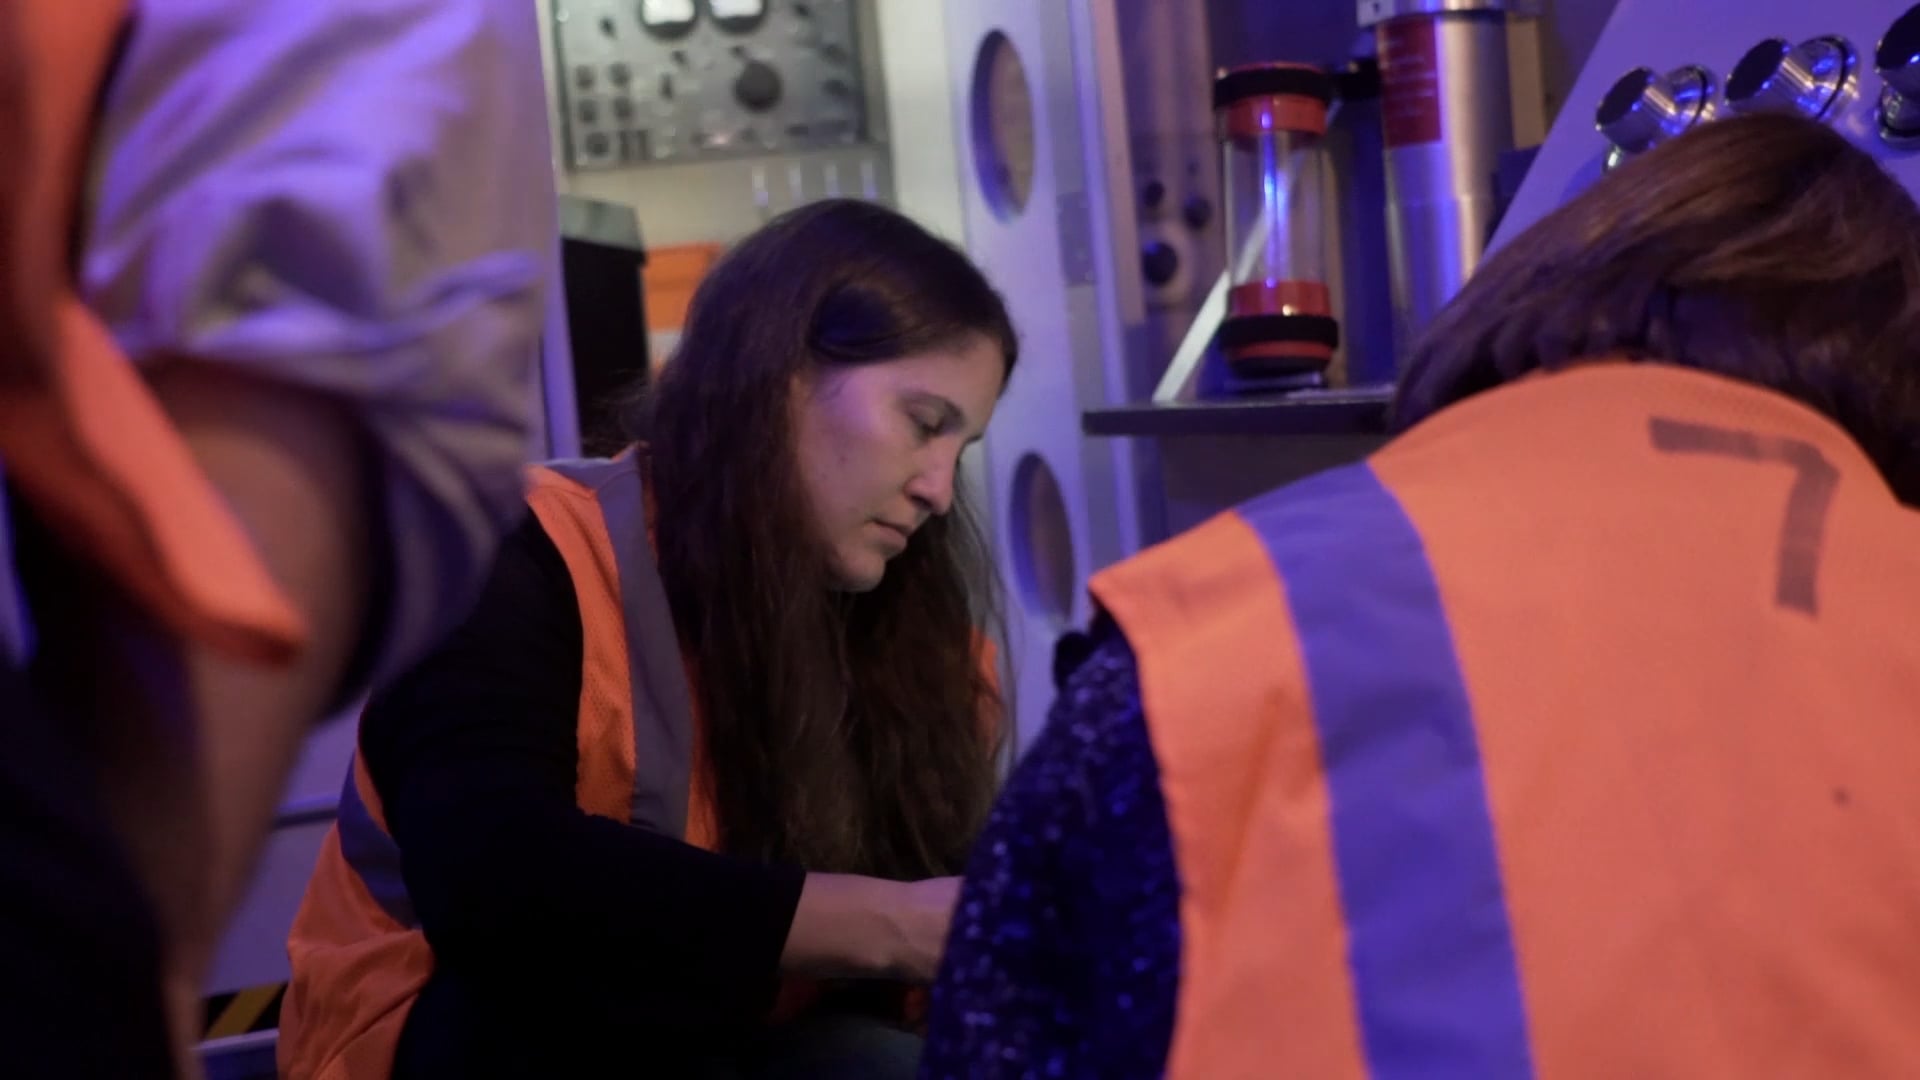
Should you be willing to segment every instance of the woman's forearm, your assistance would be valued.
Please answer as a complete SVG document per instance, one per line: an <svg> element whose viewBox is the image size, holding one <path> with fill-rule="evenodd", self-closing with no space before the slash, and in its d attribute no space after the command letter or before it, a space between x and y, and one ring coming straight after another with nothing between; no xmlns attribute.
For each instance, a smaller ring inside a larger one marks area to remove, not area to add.
<svg viewBox="0 0 1920 1080"><path fill-rule="evenodd" d="M806 878L781 959L782 970L791 974L824 978L882 977L928 982L937 969L958 888L958 879L947 878L911 883L900 883L862 876L814 873Z"/></svg>

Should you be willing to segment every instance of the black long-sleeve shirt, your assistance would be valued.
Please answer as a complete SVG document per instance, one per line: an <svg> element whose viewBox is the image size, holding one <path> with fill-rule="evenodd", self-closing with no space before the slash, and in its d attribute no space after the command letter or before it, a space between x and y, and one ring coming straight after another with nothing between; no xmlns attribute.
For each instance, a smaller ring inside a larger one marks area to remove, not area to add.
<svg viewBox="0 0 1920 1080"><path fill-rule="evenodd" d="M578 603L565 562L536 519L529 517L505 542L477 607L432 655L374 699L362 720L360 748L403 858L405 882L435 957L435 975L409 1021L399 1075L486 1065L488 1073L512 1071L514 1059L550 1064L561 1039L569 1053L607 1044L626 1059L641 1045L658 1054L710 1049L757 1026L773 998L779 957L805 880L803 872L706 852L673 839L582 812L575 803L583 645Z"/></svg>

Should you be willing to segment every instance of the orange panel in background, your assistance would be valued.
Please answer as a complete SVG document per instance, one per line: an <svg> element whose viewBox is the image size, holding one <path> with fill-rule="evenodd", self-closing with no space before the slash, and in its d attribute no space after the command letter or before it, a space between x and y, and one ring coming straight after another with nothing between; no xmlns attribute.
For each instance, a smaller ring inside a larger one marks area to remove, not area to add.
<svg viewBox="0 0 1920 1080"><path fill-rule="evenodd" d="M724 250L724 245L716 242L673 246L649 250L642 272L645 307L649 334L657 345L651 350L652 366L657 370L670 353L670 349L656 346L676 340L685 322L692 296L699 283Z"/></svg>

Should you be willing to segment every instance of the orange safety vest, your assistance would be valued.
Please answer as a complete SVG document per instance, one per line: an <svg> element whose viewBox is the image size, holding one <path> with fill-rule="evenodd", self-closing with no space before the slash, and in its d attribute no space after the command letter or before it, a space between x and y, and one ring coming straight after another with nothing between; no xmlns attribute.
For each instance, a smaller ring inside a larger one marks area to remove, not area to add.
<svg viewBox="0 0 1920 1080"><path fill-rule="evenodd" d="M1133 644L1181 882L1181 978L1167 1075L1175 1080L1244 1078L1920 1077L1920 652L1920 515L1898 504L1869 460L1835 424L1783 395L1666 365L1605 363L1515 383L1448 408L1361 463L1279 490L1098 576L1092 588Z"/></svg>
<svg viewBox="0 0 1920 1080"><path fill-rule="evenodd" d="M578 721L578 806L585 811L713 849L717 833L696 757L695 718L676 634L647 534L645 500L637 454L618 459L559 463L531 468L527 499L536 517L558 549L574 581L584 632L583 678ZM386 830L380 799L357 755L341 799L338 822L323 841L315 872L289 935L292 980L283 1003L278 1049L280 1069L291 1080L362 1080L390 1075L406 1014L432 974L433 958L401 880L400 851Z"/></svg>
<svg viewBox="0 0 1920 1080"><path fill-rule="evenodd" d="M139 373L76 293L71 246L98 101L126 15L127 0L8 0L0 9L0 39L11 92L24 92L24 101L1 134L21 145L0 145L10 164L0 194L10 205L0 206L0 326L28 327L27 339L0 342L0 459L8 484L55 536L123 590L143 611L175 634L243 660L283 663L304 643L304 626Z"/></svg>

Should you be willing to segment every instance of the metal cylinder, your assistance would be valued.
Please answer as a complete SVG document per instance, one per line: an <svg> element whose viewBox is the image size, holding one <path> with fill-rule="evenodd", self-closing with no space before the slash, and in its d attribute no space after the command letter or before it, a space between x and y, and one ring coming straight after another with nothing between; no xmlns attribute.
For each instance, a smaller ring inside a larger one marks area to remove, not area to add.
<svg viewBox="0 0 1920 1080"><path fill-rule="evenodd" d="M1459 291L1482 257L1496 218L1495 174L1500 156L1514 147L1506 21L1517 0L1359 0L1360 22L1375 30L1382 81L1383 139L1387 170L1390 273L1394 301L1396 346L1402 358L1439 309Z"/></svg>

